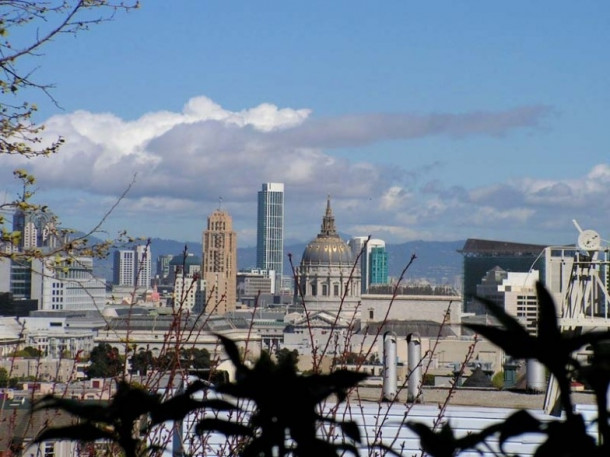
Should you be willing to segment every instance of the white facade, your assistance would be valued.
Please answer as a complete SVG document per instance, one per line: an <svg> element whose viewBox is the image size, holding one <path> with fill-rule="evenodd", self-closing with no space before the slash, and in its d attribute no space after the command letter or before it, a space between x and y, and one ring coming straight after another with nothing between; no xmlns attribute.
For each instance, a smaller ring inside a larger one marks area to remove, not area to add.
<svg viewBox="0 0 610 457"><path fill-rule="evenodd" d="M185 275L177 274L174 282L173 303L173 308L175 312L201 312L205 307L205 283L199 274L192 275L190 274Z"/></svg>
<svg viewBox="0 0 610 457"><path fill-rule="evenodd" d="M132 249L115 251L114 256L114 281L115 285L146 287L150 286L152 271L152 266L150 248L148 245L140 245Z"/></svg>
<svg viewBox="0 0 610 457"><path fill-rule="evenodd" d="M13 317L6 317L0 316L0 357L8 356L17 350L22 348L25 341L23 333L23 324Z"/></svg>
<svg viewBox="0 0 610 457"><path fill-rule="evenodd" d="M32 299L38 299L40 310L89 310L100 309L106 304L106 285L104 279L93 276L93 259L89 257L76 257L69 259L64 259L56 264L54 259L49 259L45 262L35 262L32 266Z"/></svg>
<svg viewBox="0 0 610 457"><path fill-rule="evenodd" d="M407 295L394 296L388 295L367 294L362 296L360 309L363 326L370 322L380 322L384 320L391 320L406 321L413 320L430 321L445 325L457 335L461 334L462 296Z"/></svg>
<svg viewBox="0 0 610 457"><path fill-rule="evenodd" d="M528 273L512 272L508 272L506 277L498 288L498 292L504 294L504 308L506 312L518 318L531 334L537 334L537 324L539 312L536 290L536 283L539 279L539 273L536 269Z"/></svg>
<svg viewBox="0 0 610 457"><path fill-rule="evenodd" d="M152 272L152 265L150 247L147 245L140 245L135 248L137 266L135 280L135 284L140 287L150 287Z"/></svg>
<svg viewBox="0 0 610 457"><path fill-rule="evenodd" d="M15 326L19 327L22 342L20 347L30 346L40 350L44 358L56 359L63 358L71 358L75 357L77 353L89 353L93 346L93 342L94 332L84 330L72 331L67 325L65 317L24 317L20 318L12 318Z"/></svg>

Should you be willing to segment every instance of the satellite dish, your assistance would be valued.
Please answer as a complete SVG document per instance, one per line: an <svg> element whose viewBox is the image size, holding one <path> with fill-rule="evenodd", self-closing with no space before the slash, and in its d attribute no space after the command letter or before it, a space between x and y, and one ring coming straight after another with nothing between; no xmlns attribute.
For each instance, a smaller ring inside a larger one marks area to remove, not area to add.
<svg viewBox="0 0 610 457"><path fill-rule="evenodd" d="M582 229L576 220L572 220L573 223L579 232L577 242L577 246L581 249L585 251L594 251L600 249L601 245L601 236L595 231L590 229L584 230Z"/></svg>
<svg viewBox="0 0 610 457"><path fill-rule="evenodd" d="M601 246L601 237L596 231L592 230L584 230L579 234L577 242L579 248L586 251L591 251L598 250Z"/></svg>

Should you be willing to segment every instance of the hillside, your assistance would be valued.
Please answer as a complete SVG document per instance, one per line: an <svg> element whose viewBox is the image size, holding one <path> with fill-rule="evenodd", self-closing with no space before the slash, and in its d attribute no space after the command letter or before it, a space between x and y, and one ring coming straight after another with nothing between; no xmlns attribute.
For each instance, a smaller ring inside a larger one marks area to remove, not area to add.
<svg viewBox="0 0 610 457"><path fill-rule="evenodd" d="M388 252L389 275L397 278L414 253L417 258L407 273L405 280L426 279L436 284L455 284L462 272L462 256L456 251L464 245L463 240L449 242L427 241L415 241L398 244L388 244L386 248ZM151 251L153 263L153 273L156 269L155 261L159 255L182 253L185 247L185 242L155 238L151 240ZM256 247L238 248L238 265L240 269L250 268L256 266ZM287 254L292 252L294 265L297 267L307 243L296 243L285 247L285 256L284 275L292 274L289 266ZM95 269L96 275L104 277L108 280L112 280L112 256L95 262ZM186 242L187 251L201 257L202 243L192 242Z"/></svg>

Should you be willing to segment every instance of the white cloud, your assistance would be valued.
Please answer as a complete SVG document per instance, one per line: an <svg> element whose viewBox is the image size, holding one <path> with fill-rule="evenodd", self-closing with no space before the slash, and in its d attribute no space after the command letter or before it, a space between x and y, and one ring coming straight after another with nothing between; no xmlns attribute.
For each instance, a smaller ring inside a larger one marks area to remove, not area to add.
<svg viewBox="0 0 610 457"><path fill-rule="evenodd" d="M393 241L412 239L443 239L473 236L479 227L542 226L567 207L573 212L582 212L587 203L601 201L599 208L609 208L610 164L598 164L585 176L562 180L542 180L531 177L475 188L433 180L419 188L415 187L416 177L424 173L434 178L438 162L414 170L380 165L364 161L357 162L333 153L335 147L356 147L387 140L405 140L430 136L459 137L471 135L503 136L516 129L536 127L549 111L546 107L523 107L500 112L416 115L410 114L366 114L313 119L310 109L281 108L268 103L238 111L227 110L205 96L188 100L181 112L160 111L146 114L134 121L126 121L113 114L82 111L54 116L47 121L45 135L66 137L66 144L55 157L27 160L17 157L4 157L0 165L0 176L8 176L16 166L25 166L38 177L40 192L62 192L57 214L81 215L89 208L102 213L138 174L136 182L117 212L122 222L131 220L145 230L157 227L155 221L175 217L185 220L191 215L196 222L193 239L199 239L203 216L215 207L219 195L234 214L237 229L247 237L254 237L252 229L256 215L256 194L262 182L277 181L285 183L291 220L287 222L287 237L308 239L316 235L327 193L333 197L340 230L375 231ZM598 215L596 220L608 222L608 216ZM569 213L567 220L577 216Z"/></svg>

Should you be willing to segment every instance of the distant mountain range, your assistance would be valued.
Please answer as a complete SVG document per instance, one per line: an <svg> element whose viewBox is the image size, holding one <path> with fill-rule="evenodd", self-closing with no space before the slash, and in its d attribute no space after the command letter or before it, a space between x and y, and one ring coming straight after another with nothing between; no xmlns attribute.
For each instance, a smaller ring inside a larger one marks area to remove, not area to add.
<svg viewBox="0 0 610 457"><path fill-rule="evenodd" d="M398 244L387 244L389 276L398 277L414 253L417 257L405 276L407 281L424 279L439 285L447 284L456 285L462 272L462 256L456 251L464 246L465 240L447 242L431 241L415 241ZM155 262L158 256L169 254L176 255L182 253L186 247L188 252L200 257L202 252L202 244L195 242L184 242L155 238L151 240L152 267L154 275L156 268ZM285 255L284 274L291 275L287 254L292 253L293 262L295 267L299 265L301 257L307 243L295 243L284 247ZM245 269L256 266L256 247L238 248L238 268ZM95 261L95 275L112 280L113 259L111 254L108 258Z"/></svg>

